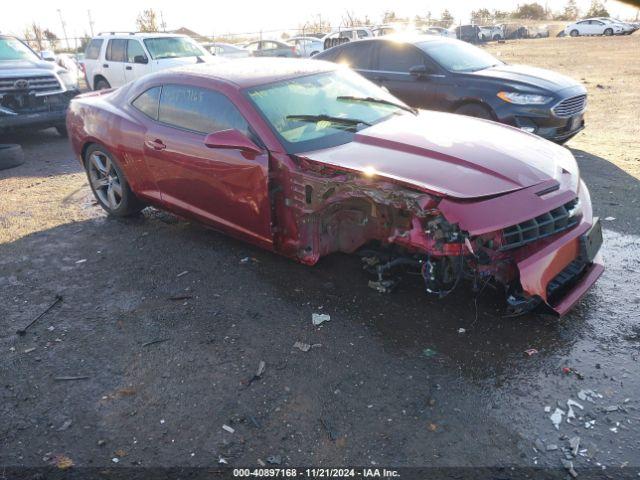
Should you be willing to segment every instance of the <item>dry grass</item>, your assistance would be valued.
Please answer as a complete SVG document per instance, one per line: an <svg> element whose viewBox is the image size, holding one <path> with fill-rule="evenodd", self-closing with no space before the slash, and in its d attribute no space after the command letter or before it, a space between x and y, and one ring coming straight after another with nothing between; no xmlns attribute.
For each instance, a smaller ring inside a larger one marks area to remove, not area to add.
<svg viewBox="0 0 640 480"><path fill-rule="evenodd" d="M525 64L554 70L574 78L584 84L588 90L587 128L569 142L569 146L583 150L608 160L640 180L640 32L630 36L607 37L554 38L531 40L511 41L489 44L485 48L505 62Z"/></svg>

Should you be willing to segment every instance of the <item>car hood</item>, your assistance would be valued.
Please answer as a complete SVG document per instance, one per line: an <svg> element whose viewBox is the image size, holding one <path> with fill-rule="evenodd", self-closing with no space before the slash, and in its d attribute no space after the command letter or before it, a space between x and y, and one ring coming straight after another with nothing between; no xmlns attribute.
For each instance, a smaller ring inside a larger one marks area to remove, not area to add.
<svg viewBox="0 0 640 480"><path fill-rule="evenodd" d="M53 62L49 62L37 60L12 60L10 61L0 61L0 77L30 76L41 75L44 73L52 73L59 66Z"/></svg>
<svg viewBox="0 0 640 480"><path fill-rule="evenodd" d="M362 130L354 136L353 141L339 146L300 154L310 160L356 172L387 178L424 191L454 198L467 199L499 195L553 180L558 181L563 174L579 175L575 161L569 151L542 138L493 122L453 114L421 111L417 117L409 114L395 117Z"/></svg>
<svg viewBox="0 0 640 480"><path fill-rule="evenodd" d="M580 83L571 78L553 71L540 68L521 65L499 65L497 66L470 73L476 76L520 84L524 84L554 92L568 88L580 86Z"/></svg>

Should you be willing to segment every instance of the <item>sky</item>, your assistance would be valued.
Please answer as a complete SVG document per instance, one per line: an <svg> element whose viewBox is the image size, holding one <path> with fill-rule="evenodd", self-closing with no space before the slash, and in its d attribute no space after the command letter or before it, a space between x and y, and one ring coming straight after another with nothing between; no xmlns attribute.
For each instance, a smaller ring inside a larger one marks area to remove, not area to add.
<svg viewBox="0 0 640 480"><path fill-rule="evenodd" d="M535 0L421 0L400 0L393 2L386 0L325 0L321 2L302 0L241 0L236 3L224 1L180 0L109 0L101 2L84 2L68 0L31 0L27 2L11 2L9 9L5 8L0 19L0 32L22 36L26 26L34 21L42 27L50 29L61 38L65 37L60 16L65 23L67 37L80 37L91 32L88 7L94 23L92 28L96 34L101 31L135 31L135 20L139 12L150 7L162 13L168 30L185 27L207 36L224 34L293 29L322 13L323 19L328 19L333 26L338 26L346 10L361 18L367 15L374 21L379 22L385 10L393 9L399 17L425 15L430 10L436 18L445 7L460 21L468 21L471 10L484 7L489 9L512 10L520 3L527 3ZM615 0L605 0L604 4L612 15L621 18L635 18L638 8ZM554 11L563 9L566 0L536 0ZM577 0L578 7L584 12L589 8L590 0Z"/></svg>

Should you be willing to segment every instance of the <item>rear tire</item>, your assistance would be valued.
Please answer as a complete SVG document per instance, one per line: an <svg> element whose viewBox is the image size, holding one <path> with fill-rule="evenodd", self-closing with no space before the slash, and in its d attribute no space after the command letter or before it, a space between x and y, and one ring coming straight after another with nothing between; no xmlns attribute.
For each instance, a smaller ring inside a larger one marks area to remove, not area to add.
<svg viewBox="0 0 640 480"><path fill-rule="evenodd" d="M20 145L16 144L0 144L0 170L8 169L15 167L24 163L24 154Z"/></svg>
<svg viewBox="0 0 640 480"><path fill-rule="evenodd" d="M576 29L572 30L571 29L570 36L575 37L579 36L579 34L578 30L574 30Z"/></svg>
<svg viewBox="0 0 640 480"><path fill-rule="evenodd" d="M122 170L113 156L106 148L95 143L87 149L84 160L85 168L91 189L100 206L110 215L120 217L130 216L138 213L144 208L144 204L133 193Z"/></svg>
<svg viewBox="0 0 640 480"><path fill-rule="evenodd" d="M607 36L612 36L613 34L613 30L611 28L607 28L606 30L605 28L604 35Z"/></svg>
<svg viewBox="0 0 640 480"><path fill-rule="evenodd" d="M111 87L109 83L106 79L103 78L99 78L95 83L95 90L99 90L110 89Z"/></svg>
<svg viewBox="0 0 640 480"><path fill-rule="evenodd" d="M494 116L490 110L482 105L474 103L469 103L461 106L456 109L454 113L482 119L490 120L494 120Z"/></svg>

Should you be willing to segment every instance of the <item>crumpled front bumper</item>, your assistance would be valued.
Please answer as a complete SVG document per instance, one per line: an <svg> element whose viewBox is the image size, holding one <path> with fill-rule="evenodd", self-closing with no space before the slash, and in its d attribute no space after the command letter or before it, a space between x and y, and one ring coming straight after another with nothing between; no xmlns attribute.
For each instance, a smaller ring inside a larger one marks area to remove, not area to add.
<svg viewBox="0 0 640 480"><path fill-rule="evenodd" d="M584 248L581 244L592 227L598 220L592 216L589 194L585 185L581 184L579 195L584 208L582 220L575 228L563 234L537 251L517 262L522 289L527 295L539 297L559 315L564 315L583 297L604 271L604 265L600 251L591 259L584 259ZM557 285L559 279L566 283L558 295L550 295L550 284Z"/></svg>

